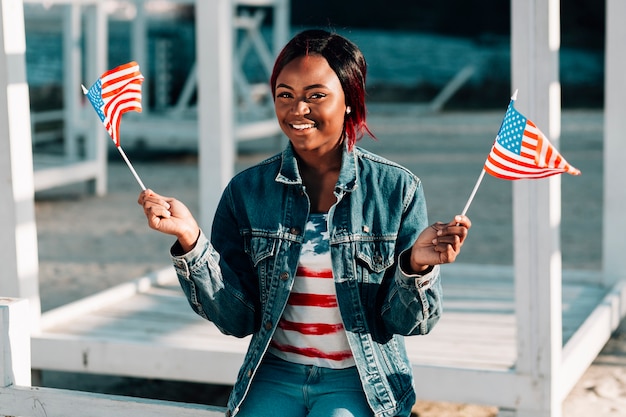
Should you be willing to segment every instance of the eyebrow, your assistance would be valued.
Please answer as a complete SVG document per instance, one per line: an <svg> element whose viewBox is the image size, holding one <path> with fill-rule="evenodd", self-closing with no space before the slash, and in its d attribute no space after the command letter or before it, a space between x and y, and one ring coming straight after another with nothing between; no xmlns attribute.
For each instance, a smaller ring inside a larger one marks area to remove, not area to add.
<svg viewBox="0 0 626 417"><path fill-rule="evenodd" d="M320 88L327 88L325 85L321 84L312 84L314 85L307 86L303 89L308 90ZM283 83L281 83L277 85L276 88L280 88L280 87L288 89L293 90L293 87Z"/></svg>

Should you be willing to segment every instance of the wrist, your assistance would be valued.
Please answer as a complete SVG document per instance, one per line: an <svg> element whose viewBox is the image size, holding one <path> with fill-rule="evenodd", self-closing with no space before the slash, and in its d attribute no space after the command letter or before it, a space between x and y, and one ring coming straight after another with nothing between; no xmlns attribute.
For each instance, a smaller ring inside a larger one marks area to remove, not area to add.
<svg viewBox="0 0 626 417"><path fill-rule="evenodd" d="M178 241L185 254L186 253L192 250L195 246L197 242L201 232L198 226L195 228L190 230L178 236Z"/></svg>
<svg viewBox="0 0 626 417"><path fill-rule="evenodd" d="M402 253L400 257L400 265L402 270L408 275L413 275L422 274L426 271L428 272L432 269L432 265L424 265L416 263L412 260L410 256L411 252L410 250Z"/></svg>

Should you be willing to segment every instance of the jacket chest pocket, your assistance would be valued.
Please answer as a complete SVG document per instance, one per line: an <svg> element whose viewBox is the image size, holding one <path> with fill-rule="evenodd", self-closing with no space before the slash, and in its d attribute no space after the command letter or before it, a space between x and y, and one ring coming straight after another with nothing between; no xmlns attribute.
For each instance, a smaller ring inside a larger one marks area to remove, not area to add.
<svg viewBox="0 0 626 417"><path fill-rule="evenodd" d="M256 272L258 278L261 301L263 304L267 301L269 286L269 280L274 271L275 257L278 245L278 239L265 236L255 236L249 235L244 237L244 249L250 260Z"/></svg>
<svg viewBox="0 0 626 417"><path fill-rule="evenodd" d="M394 263L395 247L395 241L390 239L386 240L380 239L381 240L362 241L357 244L356 253L357 264L360 266L361 282L366 283L372 283L377 284L381 281L385 271Z"/></svg>

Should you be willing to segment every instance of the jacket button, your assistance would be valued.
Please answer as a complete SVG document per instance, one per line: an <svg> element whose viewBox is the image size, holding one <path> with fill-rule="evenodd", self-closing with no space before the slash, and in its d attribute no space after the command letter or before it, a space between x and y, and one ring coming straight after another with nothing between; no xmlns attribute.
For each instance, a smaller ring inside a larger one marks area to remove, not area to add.
<svg viewBox="0 0 626 417"><path fill-rule="evenodd" d="M294 227L290 228L290 233L294 235L299 235L300 233L300 229L297 227Z"/></svg>
<svg viewBox="0 0 626 417"><path fill-rule="evenodd" d="M267 321L264 326L266 330L271 330L273 326L271 321Z"/></svg>
<svg viewBox="0 0 626 417"><path fill-rule="evenodd" d="M379 264L382 263L383 259L381 255L375 255L373 259L375 263Z"/></svg>
<svg viewBox="0 0 626 417"><path fill-rule="evenodd" d="M251 369L247 371L247 376L248 378L252 377L252 371Z"/></svg>
<svg viewBox="0 0 626 417"><path fill-rule="evenodd" d="M289 277L289 273L285 271L286 272L282 272L279 277L281 280L286 281Z"/></svg>

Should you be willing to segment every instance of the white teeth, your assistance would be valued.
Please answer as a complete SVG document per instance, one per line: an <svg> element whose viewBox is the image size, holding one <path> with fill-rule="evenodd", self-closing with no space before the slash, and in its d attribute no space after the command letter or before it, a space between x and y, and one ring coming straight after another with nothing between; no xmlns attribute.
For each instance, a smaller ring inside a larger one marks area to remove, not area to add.
<svg viewBox="0 0 626 417"><path fill-rule="evenodd" d="M304 130L309 128L313 128L314 126L314 124L299 124L297 125L292 125L293 128L297 130Z"/></svg>

